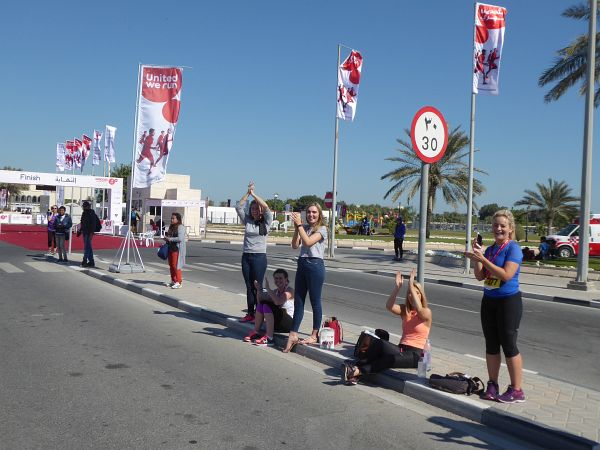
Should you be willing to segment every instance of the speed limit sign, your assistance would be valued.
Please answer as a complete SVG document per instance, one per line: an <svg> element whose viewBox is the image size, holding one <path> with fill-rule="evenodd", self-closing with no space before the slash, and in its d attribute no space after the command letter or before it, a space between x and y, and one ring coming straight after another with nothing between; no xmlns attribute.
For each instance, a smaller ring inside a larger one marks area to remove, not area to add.
<svg viewBox="0 0 600 450"><path fill-rule="evenodd" d="M413 119L411 127L411 138L413 147L418 157L425 163L436 163L445 153L448 141L448 131L446 122L440 111L431 106L425 106L416 113Z"/></svg>

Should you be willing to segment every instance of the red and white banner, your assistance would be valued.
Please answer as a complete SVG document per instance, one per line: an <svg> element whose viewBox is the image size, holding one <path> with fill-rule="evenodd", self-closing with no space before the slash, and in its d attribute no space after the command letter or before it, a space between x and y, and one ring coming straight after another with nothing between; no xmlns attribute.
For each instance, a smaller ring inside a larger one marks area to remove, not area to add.
<svg viewBox="0 0 600 450"><path fill-rule="evenodd" d="M100 147L100 142L102 135L102 133L98 131L94 130L93 136L92 157L92 165L97 167L100 163L101 154Z"/></svg>
<svg viewBox="0 0 600 450"><path fill-rule="evenodd" d="M66 151L65 158L65 170L67 171L71 171L73 170L74 152L74 142L72 141L66 141L65 144Z"/></svg>
<svg viewBox="0 0 600 450"><path fill-rule="evenodd" d="M171 150L180 109L182 81L182 69L177 67L164 67L142 66L140 74L141 78L140 82L141 88L138 100L137 141L133 187L138 188L147 187L154 183L164 180L168 161Z"/></svg>
<svg viewBox="0 0 600 450"><path fill-rule="evenodd" d="M91 149L92 139L86 135L84 135L86 134L82 135L82 161L84 165L86 162L91 151Z"/></svg>
<svg viewBox="0 0 600 450"><path fill-rule="evenodd" d="M82 141L76 138L74 138L74 145L73 158L74 166L82 170L83 166L82 165L82 151L83 145Z"/></svg>
<svg viewBox="0 0 600 450"><path fill-rule="evenodd" d="M348 120L353 121L356 111L358 90L359 86L363 60L362 56L358 51L352 50L347 59L339 66L338 71L337 102L337 118L344 120Z"/></svg>
<svg viewBox="0 0 600 450"><path fill-rule="evenodd" d="M504 38L506 13L506 8L481 3L477 3L475 17L473 81L473 93L482 93L494 95L498 95L498 85L500 65Z"/></svg>

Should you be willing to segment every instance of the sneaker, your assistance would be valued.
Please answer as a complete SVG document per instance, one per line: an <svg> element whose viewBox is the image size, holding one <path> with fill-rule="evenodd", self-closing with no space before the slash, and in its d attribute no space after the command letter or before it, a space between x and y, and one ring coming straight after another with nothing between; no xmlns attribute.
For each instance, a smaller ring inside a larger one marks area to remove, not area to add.
<svg viewBox="0 0 600 450"><path fill-rule="evenodd" d="M489 380L487 383L487 386L485 392L479 397L484 400L494 401L497 399L499 392L499 385L493 381Z"/></svg>
<svg viewBox="0 0 600 450"><path fill-rule="evenodd" d="M166 282L163 284L167 287L171 287L176 283L174 282L170 281L172 282Z"/></svg>
<svg viewBox="0 0 600 450"><path fill-rule="evenodd" d="M246 335L243 339L244 342L250 342L258 338L259 336L259 335L256 331L252 330L247 336Z"/></svg>
<svg viewBox="0 0 600 450"><path fill-rule="evenodd" d="M525 402L525 396L523 390L517 390L511 385L509 385L506 391L501 395L496 398L498 402L505 403L521 403Z"/></svg>
<svg viewBox="0 0 600 450"><path fill-rule="evenodd" d="M265 335L255 341L254 344L258 346L274 346L274 340L271 338L269 338Z"/></svg>
<svg viewBox="0 0 600 450"><path fill-rule="evenodd" d="M243 317L243 318L239 320L239 322L244 323L249 323L247 322L253 323L255 319L253 315L247 314L247 315Z"/></svg>
<svg viewBox="0 0 600 450"><path fill-rule="evenodd" d="M173 289L177 289L181 288L181 284L177 282L175 283L170 287Z"/></svg>
<svg viewBox="0 0 600 450"><path fill-rule="evenodd" d="M66 261L64 259L60 258L56 261L60 263Z"/></svg>

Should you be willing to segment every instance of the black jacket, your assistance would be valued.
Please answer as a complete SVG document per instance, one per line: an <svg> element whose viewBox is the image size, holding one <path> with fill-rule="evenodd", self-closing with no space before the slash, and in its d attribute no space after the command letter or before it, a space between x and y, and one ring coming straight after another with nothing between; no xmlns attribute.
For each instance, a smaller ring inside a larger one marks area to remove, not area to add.
<svg viewBox="0 0 600 450"><path fill-rule="evenodd" d="M91 234L95 232L96 222L96 214L94 210L90 209L84 209L81 217L80 228L80 232L84 234Z"/></svg>

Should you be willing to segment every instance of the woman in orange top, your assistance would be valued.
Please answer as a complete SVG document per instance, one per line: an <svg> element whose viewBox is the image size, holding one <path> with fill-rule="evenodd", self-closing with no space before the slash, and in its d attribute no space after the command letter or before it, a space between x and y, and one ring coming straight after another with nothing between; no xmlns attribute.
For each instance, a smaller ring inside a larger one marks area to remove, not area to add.
<svg viewBox="0 0 600 450"><path fill-rule="evenodd" d="M392 313L402 318L402 337L398 346L392 344L385 340L374 338L366 353L366 357L353 365L345 363L342 368L344 381L350 384L356 384L360 376L364 374L376 373L389 368L417 368L420 357L428 338L432 323L432 313L428 306L423 287L415 280L416 270L413 269L409 277L409 283L405 303L401 305L396 303L397 296L403 284L403 277L400 272L396 272L395 285L386 303L386 308Z"/></svg>

